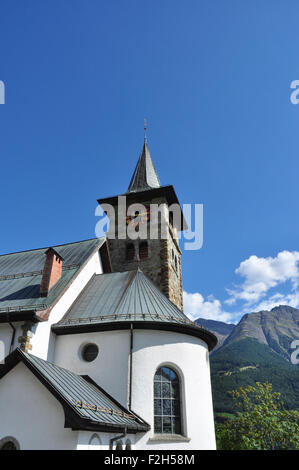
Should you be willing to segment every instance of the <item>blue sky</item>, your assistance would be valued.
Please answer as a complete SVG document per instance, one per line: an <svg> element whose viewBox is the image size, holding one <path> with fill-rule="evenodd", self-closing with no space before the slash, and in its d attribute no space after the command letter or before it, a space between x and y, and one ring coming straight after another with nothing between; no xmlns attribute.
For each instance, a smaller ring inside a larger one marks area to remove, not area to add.
<svg viewBox="0 0 299 470"><path fill-rule="evenodd" d="M295 0L225 0L152 1L136 0L56 0L32 1L2 0L0 20L0 78L6 86L6 105L0 105L1 209L1 253L57 244L93 237L96 220L94 214L97 198L118 194L126 190L142 146L144 116L149 120L148 138L150 150L162 184L173 184L181 203L204 203L204 245L198 252L188 251L183 252L183 281L186 308L194 315L236 321L242 313L283 303L299 306L297 290L298 234L299 107L290 103L290 83L299 78L299 3Z"/></svg>

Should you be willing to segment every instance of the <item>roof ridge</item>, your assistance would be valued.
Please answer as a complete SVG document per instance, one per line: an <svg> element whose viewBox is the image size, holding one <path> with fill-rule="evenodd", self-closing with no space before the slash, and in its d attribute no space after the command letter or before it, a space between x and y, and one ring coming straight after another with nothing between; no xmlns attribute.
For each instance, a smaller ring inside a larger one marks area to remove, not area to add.
<svg viewBox="0 0 299 470"><path fill-rule="evenodd" d="M158 290L162 295L160 298L162 303L168 305L170 305L172 309L178 315L179 315L181 320L185 320L185 318L190 321L186 315L158 288L142 271L143 277L143 282L145 282L151 290L153 292L157 291Z"/></svg>
<svg viewBox="0 0 299 470"><path fill-rule="evenodd" d="M116 305L113 312L115 314L116 310L117 312L118 307L121 303L121 302L125 295L128 290L129 286L131 286L132 283L134 278L136 277L137 271L138 270L129 272L132 274L129 277L128 281L121 295L119 300Z"/></svg>
<svg viewBox="0 0 299 470"><path fill-rule="evenodd" d="M73 302L67 310L63 316L60 321L62 321L64 317L66 317L69 311L73 306L82 296L86 288L88 288L89 284L90 286L92 282L97 275L95 272L88 281L84 287L77 296Z"/></svg>
<svg viewBox="0 0 299 470"><path fill-rule="evenodd" d="M81 240L73 242L66 243L54 245L49 245L44 247L29 249L18 251L8 253L4 253L0 254L0 258L2 256L6 256L16 254L26 253L34 251L43 250L45 250L49 248L62 247L68 245L72 245L89 241L96 240L101 240L107 237L95 237L89 239Z"/></svg>

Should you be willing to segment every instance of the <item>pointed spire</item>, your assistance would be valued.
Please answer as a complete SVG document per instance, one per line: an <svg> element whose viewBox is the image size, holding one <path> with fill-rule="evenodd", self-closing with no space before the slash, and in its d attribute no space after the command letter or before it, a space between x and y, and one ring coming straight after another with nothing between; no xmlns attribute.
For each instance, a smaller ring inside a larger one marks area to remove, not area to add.
<svg viewBox="0 0 299 470"><path fill-rule="evenodd" d="M147 139L146 134L147 124L145 119L144 124L144 143L143 148L138 161L133 175L129 185L128 192L133 192L146 190L160 187L160 182L152 160L149 149L147 143Z"/></svg>

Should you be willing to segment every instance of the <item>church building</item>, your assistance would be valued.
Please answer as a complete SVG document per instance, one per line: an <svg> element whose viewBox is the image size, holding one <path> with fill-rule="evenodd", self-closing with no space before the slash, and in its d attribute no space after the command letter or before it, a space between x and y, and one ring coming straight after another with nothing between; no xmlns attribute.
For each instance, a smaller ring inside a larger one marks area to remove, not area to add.
<svg viewBox="0 0 299 470"><path fill-rule="evenodd" d="M181 257L178 234L187 227L183 214L179 208L179 217L173 218L169 207L175 204L180 208L173 186L161 186L145 137L142 150L127 191L121 199L117 196L98 199L105 212L108 204L115 209L115 233L113 237L109 230L105 237L2 255L0 263L0 450L53 449L76 450L132 450L193 450L216 449L215 438L209 360L209 352L215 347L217 340L213 334L190 320L183 312ZM119 215L119 200L125 201L126 224L148 227L152 221L151 204L160 205L167 217L166 234L162 237L161 219L156 219L159 237L139 237L132 239L123 232ZM130 212L130 206L141 203L145 208L145 213Z"/></svg>

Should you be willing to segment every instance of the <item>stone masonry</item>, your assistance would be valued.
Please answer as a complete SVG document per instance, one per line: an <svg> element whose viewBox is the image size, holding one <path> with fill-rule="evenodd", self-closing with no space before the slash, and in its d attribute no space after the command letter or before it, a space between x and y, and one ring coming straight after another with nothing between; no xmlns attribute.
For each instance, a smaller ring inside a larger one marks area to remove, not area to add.
<svg viewBox="0 0 299 470"><path fill-rule="evenodd" d="M158 223L159 239L150 239L149 234L149 229L150 221L146 222L148 235L146 239L148 245L148 256L144 259L140 259L139 254L139 246L141 242L145 240L139 238L135 240L118 238L118 222L116 218L116 238L112 239L108 236L110 253L112 268L113 272L134 270L139 267L145 275L149 277L173 303L177 305L179 309L183 309L181 262L181 253L178 242L178 232L169 222L166 230L167 238L161 238L161 222ZM134 256L131 260L126 259L126 251L128 243L134 245ZM165 198L155 199L154 203L159 204L164 204L168 220L168 208ZM147 208L154 200L149 200L141 203ZM149 189L149 198L151 192Z"/></svg>

